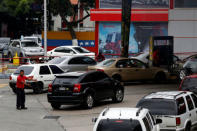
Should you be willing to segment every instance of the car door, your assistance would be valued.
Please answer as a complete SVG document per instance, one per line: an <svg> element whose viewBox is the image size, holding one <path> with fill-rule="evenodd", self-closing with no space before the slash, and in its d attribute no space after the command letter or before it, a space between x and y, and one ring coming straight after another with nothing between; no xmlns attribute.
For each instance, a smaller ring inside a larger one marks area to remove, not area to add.
<svg viewBox="0 0 197 131"><path fill-rule="evenodd" d="M40 80L43 81L45 89L47 87L48 87L49 84L51 84L55 77L53 76L48 66L46 65L42 65L44 66L40 66L40 72L39 70Z"/></svg>
<svg viewBox="0 0 197 131"><path fill-rule="evenodd" d="M191 119L192 125L195 123L197 118L195 117L197 117L196 112L195 108L194 110L194 105L192 99L190 95L188 95L186 96L187 106L189 110L189 114L188 115L190 116L187 116Z"/></svg>
<svg viewBox="0 0 197 131"><path fill-rule="evenodd" d="M75 57L71 59L70 60L68 63L68 70L69 72L76 71L86 71L87 70L87 66L85 62L84 64L83 57Z"/></svg>
<svg viewBox="0 0 197 131"><path fill-rule="evenodd" d="M193 94L191 94L192 99L195 107L194 107L196 118L194 121L195 126L197 123L197 96Z"/></svg>

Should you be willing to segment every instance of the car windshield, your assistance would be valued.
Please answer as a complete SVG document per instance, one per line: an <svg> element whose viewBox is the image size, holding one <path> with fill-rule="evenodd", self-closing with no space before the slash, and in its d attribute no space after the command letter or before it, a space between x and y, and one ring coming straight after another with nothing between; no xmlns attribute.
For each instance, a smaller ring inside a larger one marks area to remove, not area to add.
<svg viewBox="0 0 197 131"><path fill-rule="evenodd" d="M140 101L137 105L137 107L141 107L149 109L152 115L175 115L177 114L176 105L175 101L166 99L144 99Z"/></svg>
<svg viewBox="0 0 197 131"><path fill-rule="evenodd" d="M112 64L116 61L112 59L108 59L106 60L105 60L97 64L99 65L96 66L104 67L108 67L112 65Z"/></svg>
<svg viewBox="0 0 197 131"><path fill-rule="evenodd" d="M24 70L24 75L28 75L31 74L32 70L33 72L34 67L32 66L22 66L18 68L14 73L15 75L19 75L21 70Z"/></svg>
<svg viewBox="0 0 197 131"><path fill-rule="evenodd" d="M142 131L142 128L139 121L137 120L127 120L115 119L117 120L113 119L115 120L109 119L103 119L105 120L101 120L99 123L96 131Z"/></svg>
<svg viewBox="0 0 197 131"><path fill-rule="evenodd" d="M86 48L78 47L73 47L73 49L77 51L79 53L89 53L91 52L85 49Z"/></svg>
<svg viewBox="0 0 197 131"><path fill-rule="evenodd" d="M183 66L185 68L197 68L197 59L191 59L187 61Z"/></svg>
<svg viewBox="0 0 197 131"><path fill-rule="evenodd" d="M24 47L39 47L39 45L35 42L21 42L21 46Z"/></svg>
<svg viewBox="0 0 197 131"><path fill-rule="evenodd" d="M48 62L48 64L59 64L66 60L68 58L64 57L61 58L57 57L59 58L55 58Z"/></svg>
<svg viewBox="0 0 197 131"><path fill-rule="evenodd" d="M191 88L195 88L194 89L196 88L197 90L197 78L188 78L184 80L181 88L183 89L181 90L187 90Z"/></svg>
<svg viewBox="0 0 197 131"><path fill-rule="evenodd" d="M37 42L37 38L24 38L24 40L30 40L36 42Z"/></svg>
<svg viewBox="0 0 197 131"><path fill-rule="evenodd" d="M78 82L79 78L79 76L57 76L53 83L54 84L62 85L63 84L76 84Z"/></svg>

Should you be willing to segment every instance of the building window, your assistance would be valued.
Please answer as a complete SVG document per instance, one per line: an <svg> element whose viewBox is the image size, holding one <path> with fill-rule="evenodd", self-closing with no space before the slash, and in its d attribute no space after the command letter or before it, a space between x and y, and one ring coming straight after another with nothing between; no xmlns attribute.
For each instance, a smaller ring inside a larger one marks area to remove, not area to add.
<svg viewBox="0 0 197 131"><path fill-rule="evenodd" d="M197 0L175 0L175 8L197 8Z"/></svg>

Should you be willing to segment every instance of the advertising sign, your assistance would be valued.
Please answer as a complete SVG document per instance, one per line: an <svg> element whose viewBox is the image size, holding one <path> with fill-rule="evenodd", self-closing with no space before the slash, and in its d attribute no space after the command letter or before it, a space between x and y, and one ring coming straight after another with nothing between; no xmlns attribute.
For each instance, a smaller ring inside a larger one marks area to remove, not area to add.
<svg viewBox="0 0 197 131"><path fill-rule="evenodd" d="M153 36L167 36L168 34L168 24L164 22L156 23L151 23L139 22L137 23L131 23L130 32L130 37L129 44L130 42L129 49L129 54L136 53L149 51L149 45L150 37ZM121 40L121 23L119 22L101 22L99 25L99 49L103 51L104 54L120 54Z"/></svg>
<svg viewBox="0 0 197 131"><path fill-rule="evenodd" d="M132 3L132 7L135 8L169 8L169 0L133 0ZM122 0L100 0L100 8L121 8L122 2Z"/></svg>

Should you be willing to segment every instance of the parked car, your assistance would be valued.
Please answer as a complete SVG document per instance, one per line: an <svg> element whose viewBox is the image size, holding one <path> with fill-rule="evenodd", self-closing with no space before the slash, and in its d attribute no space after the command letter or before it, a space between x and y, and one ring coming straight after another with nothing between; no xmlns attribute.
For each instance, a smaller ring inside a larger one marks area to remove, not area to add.
<svg viewBox="0 0 197 131"><path fill-rule="evenodd" d="M42 46L42 41L40 37L36 36L28 36L24 37L24 40L28 40L36 42L39 46Z"/></svg>
<svg viewBox="0 0 197 131"><path fill-rule="evenodd" d="M39 46L36 42L28 40L13 40L9 47L8 53L9 59L10 57L10 62L12 62L12 59L15 55L17 53L19 57L33 57L44 56L44 49Z"/></svg>
<svg viewBox="0 0 197 131"><path fill-rule="evenodd" d="M149 112L148 109L138 108L106 108L108 109L104 109L100 114L98 118L93 118L93 122L95 122L94 128L93 131L159 131L158 124L162 123L161 119L157 119L155 123L155 121Z"/></svg>
<svg viewBox="0 0 197 131"><path fill-rule="evenodd" d="M84 106L89 109L93 107L95 104L95 102L106 99L112 98L113 102L122 102L124 97L124 88L120 83L120 82L114 80L107 76L105 73L97 71L93 71L91 72L73 72L67 73L60 75L59 74L53 82L53 83L49 85L48 94L48 102L52 104L51 105L53 109L58 109L62 106L60 105L73 104L80 104Z"/></svg>
<svg viewBox="0 0 197 131"><path fill-rule="evenodd" d="M158 125L160 126L160 131L167 131L165 130L172 131L180 131L182 130L187 131L191 131L191 128L197 124L197 97L191 92L176 91L172 91L170 92L160 92L152 93L148 95L143 98L138 102L137 107L140 107L149 109L154 118L162 120L162 124Z"/></svg>
<svg viewBox="0 0 197 131"><path fill-rule="evenodd" d="M79 46L60 46L52 50L47 52L47 55L51 57L60 56L81 56L81 55L90 57L94 59L95 59L95 53L91 52L84 48Z"/></svg>
<svg viewBox="0 0 197 131"><path fill-rule="evenodd" d="M95 60L87 56L66 56L64 57L59 57L55 58L48 62L48 64L53 64L57 65L65 71L67 72L80 71L86 71L88 70L88 66L92 66L97 64Z"/></svg>
<svg viewBox="0 0 197 131"><path fill-rule="evenodd" d="M30 77L28 76L33 76L33 78L37 80L37 82L27 81L26 82L31 85L29 86L25 86L25 89L33 89L34 93L42 93L43 91L48 89L48 85L54 80L56 75L64 73L64 71L62 69L55 65L49 64L34 64L30 65L25 65L18 67L18 68L10 77L10 79L9 84L12 90L16 93L16 86L17 76L19 75L20 71L20 70L24 70L24 72L25 76Z"/></svg>
<svg viewBox="0 0 197 131"><path fill-rule="evenodd" d="M0 53L2 53L4 48L9 44L11 39L7 37L1 37L0 40Z"/></svg>
<svg viewBox="0 0 197 131"><path fill-rule="evenodd" d="M158 82L160 81L164 81L169 78L169 74L168 71L162 68L154 67L150 67L146 64L136 59L128 58L115 58L111 59L108 59L100 63L95 66L91 66L87 68L90 70L95 70L102 71L109 75L111 77L119 81L124 81L122 82L131 81L139 81L150 80L154 80Z"/></svg>
<svg viewBox="0 0 197 131"><path fill-rule="evenodd" d="M197 58L192 58L187 61L186 62L183 66L181 70L180 71L180 75L179 76L182 81L186 76L188 76L194 74L196 74L197 72Z"/></svg>
<svg viewBox="0 0 197 131"><path fill-rule="evenodd" d="M197 75L192 75L185 77L182 81L179 87L179 90L182 91L190 91L196 94L197 94Z"/></svg>

